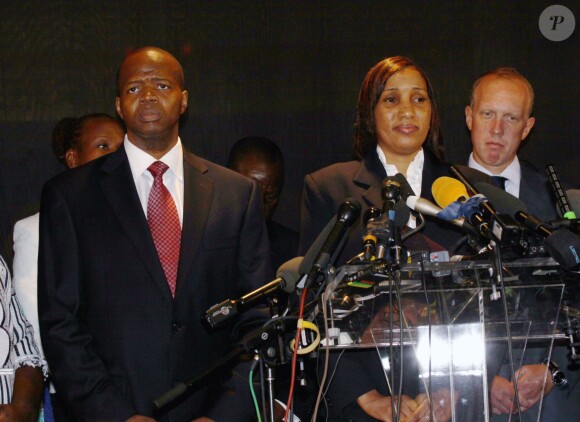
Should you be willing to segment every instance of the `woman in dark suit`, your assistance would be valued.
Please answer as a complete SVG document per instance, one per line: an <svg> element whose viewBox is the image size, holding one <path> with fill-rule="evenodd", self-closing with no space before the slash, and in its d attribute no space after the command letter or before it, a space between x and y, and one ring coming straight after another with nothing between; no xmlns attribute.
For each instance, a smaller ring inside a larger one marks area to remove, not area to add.
<svg viewBox="0 0 580 422"><path fill-rule="evenodd" d="M360 201L363 211L369 207L382 207L381 186L384 178L400 173L406 177L415 194L433 201L431 187L434 180L449 173L449 166L443 162L443 147L437 110L433 97L433 89L424 72L408 58L397 56L382 60L369 70L360 89L355 127L354 150L358 160L334 164L306 176L302 201L299 255L303 254L332 217L336 215L339 205L348 197ZM345 353L328 392L332 403L331 414L347 420L392 420L390 397L386 390L384 374L375 350ZM427 223L421 233L410 237L406 243L408 250L449 250L461 235L446 222L426 217ZM336 261L340 265L362 251L362 224L354 229ZM419 420L426 414L416 412L418 402L407 395L401 398L401 418L408 417L412 420ZM415 226L412 218L407 225Z"/></svg>

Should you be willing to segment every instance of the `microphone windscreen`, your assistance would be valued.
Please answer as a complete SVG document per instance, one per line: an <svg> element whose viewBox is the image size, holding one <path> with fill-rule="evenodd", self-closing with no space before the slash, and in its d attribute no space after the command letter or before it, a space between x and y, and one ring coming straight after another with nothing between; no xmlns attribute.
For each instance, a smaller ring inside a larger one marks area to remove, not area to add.
<svg viewBox="0 0 580 422"><path fill-rule="evenodd" d="M545 241L546 247L551 257L559 263L565 270L573 270L580 267L580 239L570 231L564 228L562 228L546 237Z"/></svg>
<svg viewBox="0 0 580 422"><path fill-rule="evenodd" d="M402 228L408 223L410 216L410 211L406 204L402 199L396 203L394 208L395 214L394 224L398 228Z"/></svg>
<svg viewBox="0 0 580 422"><path fill-rule="evenodd" d="M276 278L282 278L284 281L282 288L286 293L292 293L295 289L297 283L301 277L300 270L300 266L304 258L305 257L296 257L281 265L278 270L276 274Z"/></svg>
<svg viewBox="0 0 580 422"><path fill-rule="evenodd" d="M304 256L304 258L300 264L299 269L301 275L308 273L314 264L314 262L323 246L330 234L336 222L336 216L333 216L314 241Z"/></svg>
<svg viewBox="0 0 580 422"><path fill-rule="evenodd" d="M571 207L574 212L578 215L580 215L580 189L570 189L565 191L568 198Z"/></svg>
<svg viewBox="0 0 580 422"><path fill-rule="evenodd" d="M484 182L477 182L475 185L476 189L490 201L496 211L501 214L507 214L513 217L516 212L521 211L527 214L527 206L518 198L498 187Z"/></svg>
<svg viewBox="0 0 580 422"><path fill-rule="evenodd" d="M400 173L398 173L393 176L386 179L385 180L389 179L390 178L397 181L400 184L401 188L401 197L404 201L405 200L410 196L415 195L414 191L413 190L408 181L404 175Z"/></svg>
<svg viewBox="0 0 580 422"><path fill-rule="evenodd" d="M442 176L435 180L432 186L432 195L436 202L441 208L445 208L450 204L459 200L464 200L469 198L465 185L458 180L447 176Z"/></svg>
<svg viewBox="0 0 580 422"><path fill-rule="evenodd" d="M472 168L464 165L457 165L453 165L458 169L468 182L474 185L481 182L484 183L490 183L491 179L491 176L478 170Z"/></svg>

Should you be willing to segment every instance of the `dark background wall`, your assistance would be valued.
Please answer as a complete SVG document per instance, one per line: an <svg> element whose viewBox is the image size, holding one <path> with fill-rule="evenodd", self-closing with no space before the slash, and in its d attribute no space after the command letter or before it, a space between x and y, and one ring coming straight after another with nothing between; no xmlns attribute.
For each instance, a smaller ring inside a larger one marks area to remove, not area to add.
<svg viewBox="0 0 580 422"><path fill-rule="evenodd" d="M562 178L580 187L579 159L575 148L580 131L578 115L579 31L563 42L551 42L542 35L538 26L539 15L552 1L361 1L152 1L145 0L1 1L0 16L0 238L6 255L14 222L37 211L41 186L46 179L63 169L49 150L50 133L55 123L64 116L76 116L91 112L114 113L115 71L126 52L142 45L155 45L173 52L185 69L190 102L181 136L185 145L201 156L225 165L230 147L238 138L249 135L268 136L279 143L287 161L286 186L276 220L298 229L300 192L304 175L333 162L350 159L353 120L359 86L367 70L382 58L398 54L409 56L426 70L436 90L436 99L441 113L447 160L464 163L471 149L463 114L473 80L483 72L499 66L514 66L529 78L536 91L536 126L520 155L541 167L553 162ZM578 2L558 1L570 8L578 20L580 13Z"/></svg>

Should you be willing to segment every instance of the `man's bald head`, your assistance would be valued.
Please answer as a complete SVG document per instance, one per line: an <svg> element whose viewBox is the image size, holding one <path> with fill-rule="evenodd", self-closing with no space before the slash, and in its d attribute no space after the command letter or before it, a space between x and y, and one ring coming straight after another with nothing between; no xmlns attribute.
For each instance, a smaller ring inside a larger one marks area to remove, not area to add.
<svg viewBox="0 0 580 422"><path fill-rule="evenodd" d="M132 51L125 56L116 74L116 79L117 95L120 95L120 86L122 79L121 75L126 64L137 58L141 58L146 57L153 62L158 62L163 58L173 63L175 68L174 75L179 84L180 89L184 90L184 74L183 69L179 61L170 53L160 48L152 46L144 46Z"/></svg>

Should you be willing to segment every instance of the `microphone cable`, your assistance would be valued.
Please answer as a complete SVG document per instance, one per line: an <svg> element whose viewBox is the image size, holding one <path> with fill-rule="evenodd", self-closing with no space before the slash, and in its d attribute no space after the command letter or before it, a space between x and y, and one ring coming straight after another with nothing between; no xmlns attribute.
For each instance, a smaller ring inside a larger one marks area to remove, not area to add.
<svg viewBox="0 0 580 422"><path fill-rule="evenodd" d="M294 391L296 370L298 351L302 329L302 323L304 311L305 302L308 288L306 286L302 291L300 304L298 316L298 321L297 328L294 345L292 349L292 353L291 376L289 392L284 419L285 421L289 422L288 418L290 413Z"/></svg>
<svg viewBox="0 0 580 422"><path fill-rule="evenodd" d="M259 409L258 401L256 395L255 390L253 384L253 376L260 359L258 354L256 354L253 359L253 361L249 373L249 386L251 395L255 409L256 413L257 422L262 422L261 415ZM273 409L270 410L273 411Z"/></svg>

